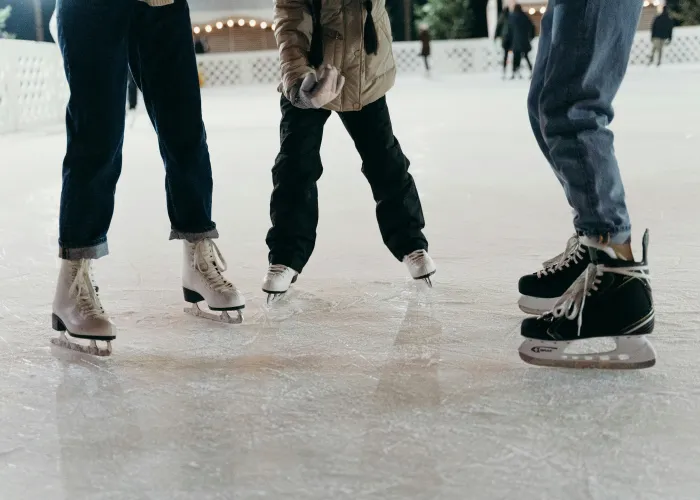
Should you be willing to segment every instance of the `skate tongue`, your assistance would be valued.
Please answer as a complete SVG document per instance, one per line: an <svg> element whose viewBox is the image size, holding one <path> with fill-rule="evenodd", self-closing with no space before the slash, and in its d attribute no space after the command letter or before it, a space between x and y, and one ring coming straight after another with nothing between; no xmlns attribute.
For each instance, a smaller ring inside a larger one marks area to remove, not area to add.
<svg viewBox="0 0 700 500"><path fill-rule="evenodd" d="M588 247L591 259L594 263L598 261L598 252L601 252L605 254L609 257L616 260L626 260L622 256L618 254L612 246L603 244L596 239L586 236L582 236L580 240L582 244Z"/></svg>

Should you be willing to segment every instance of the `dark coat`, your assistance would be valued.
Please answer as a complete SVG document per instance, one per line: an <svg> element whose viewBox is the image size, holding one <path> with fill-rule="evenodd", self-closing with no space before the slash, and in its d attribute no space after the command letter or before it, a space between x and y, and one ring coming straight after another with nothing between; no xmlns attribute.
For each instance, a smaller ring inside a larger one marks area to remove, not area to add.
<svg viewBox="0 0 700 500"><path fill-rule="evenodd" d="M506 10L504 10L499 17L496 28L495 38L501 38L501 44L503 49L507 51L511 51L512 41L509 32L509 12Z"/></svg>
<svg viewBox="0 0 700 500"><path fill-rule="evenodd" d="M511 40L513 52L527 53L532 50L531 42L535 34L535 27L531 20L524 12L517 10L510 14L508 26L508 36Z"/></svg>
<svg viewBox="0 0 700 500"><path fill-rule="evenodd" d="M672 40L672 31L674 26L674 22L666 12L664 12L655 18L652 27L652 38L659 38L665 40Z"/></svg>
<svg viewBox="0 0 700 500"><path fill-rule="evenodd" d="M421 51L420 55L424 57L430 56L431 52L431 48L430 44L431 38L429 32L427 30L419 32L419 38L421 42Z"/></svg>

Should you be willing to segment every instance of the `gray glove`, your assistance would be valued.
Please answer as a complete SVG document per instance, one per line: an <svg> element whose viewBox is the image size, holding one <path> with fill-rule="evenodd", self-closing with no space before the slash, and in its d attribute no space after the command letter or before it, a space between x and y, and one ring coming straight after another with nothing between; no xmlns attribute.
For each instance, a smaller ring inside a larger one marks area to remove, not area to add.
<svg viewBox="0 0 700 500"><path fill-rule="evenodd" d="M294 106L303 109L319 109L326 105L335 99L341 92L345 82L345 78L340 73L338 69L330 65L324 65L315 73L310 73L301 81L292 87L289 91L289 98Z"/></svg>

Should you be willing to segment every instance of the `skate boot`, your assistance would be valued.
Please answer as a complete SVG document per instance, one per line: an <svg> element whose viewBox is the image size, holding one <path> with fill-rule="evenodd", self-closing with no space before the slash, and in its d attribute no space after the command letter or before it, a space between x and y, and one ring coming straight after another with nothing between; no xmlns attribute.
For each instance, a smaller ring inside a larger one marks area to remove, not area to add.
<svg viewBox="0 0 700 500"><path fill-rule="evenodd" d="M91 277L90 260L62 260L55 297L52 308L52 328L60 333L59 337L51 340L52 344L75 351L98 356L108 356L112 353L111 341L116 338L116 328L105 312L101 304L98 293L98 288ZM72 338L89 340L89 345L73 342L66 337L66 333ZM98 347L97 341L106 342L106 347Z"/></svg>
<svg viewBox="0 0 700 500"><path fill-rule="evenodd" d="M580 238L575 235L568 240L565 252L543 263L543 268L537 272L520 278L518 285L521 296L518 303L519 308L525 313L538 315L546 313L552 309L561 296L582 273L590 263L590 259L588 247L582 243ZM605 259L607 255L603 254L600 258Z"/></svg>
<svg viewBox="0 0 700 500"><path fill-rule="evenodd" d="M647 262L648 230L643 238L643 258L641 262L628 261L611 257L606 249L596 248L589 244L590 262L584 271L558 301L552 311L537 318L527 318L522 322L521 333L526 339L519 348L520 357L527 363L544 366L580 368L635 369L654 366L656 357L653 347L645 337L653 331L655 314ZM615 342L617 347L610 352L578 354L569 354L565 350L578 340L610 336Z"/></svg>
<svg viewBox="0 0 700 500"><path fill-rule="evenodd" d="M210 238L193 243L185 241L184 246L183 273L182 277L184 298L191 306L185 308L185 312L195 316L222 322L238 324L243 321L242 311L245 306L245 299L232 283L225 278L222 273L227 269L226 263L217 246ZM205 301L209 309L220 313L219 315L201 310L198 304ZM227 311L236 311L236 317L231 317Z"/></svg>
<svg viewBox="0 0 700 500"><path fill-rule="evenodd" d="M288 290L291 285L297 281L298 273L293 269L284 265L274 264L270 264L262 285L262 290L268 294L267 303L270 304L280 299Z"/></svg>
<svg viewBox="0 0 700 500"><path fill-rule="evenodd" d="M404 263L407 267L412 278L416 280L424 280L428 286L432 287L431 277L436 271L436 267L434 262L427 252L426 250L419 249L405 256L403 260Z"/></svg>

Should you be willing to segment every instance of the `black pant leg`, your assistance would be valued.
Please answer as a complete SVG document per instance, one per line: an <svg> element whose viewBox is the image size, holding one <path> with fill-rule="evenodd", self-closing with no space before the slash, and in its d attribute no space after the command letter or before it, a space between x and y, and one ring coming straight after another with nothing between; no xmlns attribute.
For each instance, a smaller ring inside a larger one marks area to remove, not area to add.
<svg viewBox="0 0 700 500"><path fill-rule="evenodd" d="M531 62L529 57L529 53L525 53L524 52L523 57L525 60L530 71L531 73L533 70L533 66Z"/></svg>
<svg viewBox="0 0 700 500"><path fill-rule="evenodd" d="M166 170L165 186L168 212L171 223L170 238L194 241L207 237L218 237L215 224L212 220L212 202L213 180L206 133L202 118L201 100L197 67L192 39L189 9L186 0L175 0L174 4L158 7L149 7L146 3L138 2L133 16L129 42L129 62L132 73L143 94L144 103L158 136L160 151Z"/></svg>
<svg viewBox="0 0 700 500"><path fill-rule="evenodd" d="M522 54L522 53L518 51L514 51L513 54L513 72L514 74L518 72L519 72L521 64Z"/></svg>
<svg viewBox="0 0 700 500"><path fill-rule="evenodd" d="M107 232L113 215L115 190L121 172L127 78L127 34L135 1L129 0L116 2L112 0L60 0L57 6L60 45L71 95L68 103L66 117L67 147L63 168L59 223L60 256L65 259L98 258L107 254Z"/></svg>
<svg viewBox="0 0 700 500"><path fill-rule="evenodd" d="M361 111L340 113L340 117L353 140L363 162L362 171L370 184L376 205L376 214L383 240L394 256L399 260L412 251L428 248L428 243L422 231L425 225L420 199L414 180L408 171L410 163L402 151L398 141L394 135L385 97L365 107Z"/></svg>
<svg viewBox="0 0 700 500"><path fill-rule="evenodd" d="M273 190L270 203L270 214L272 226L268 232L266 240L269 250L269 263L287 265L298 272L302 271L309 259L315 246L318 217L318 201L317 182L323 172L320 151L324 126L331 113L326 110L309 110L296 108L283 95L281 99L280 150L272 170Z"/></svg>
<svg viewBox="0 0 700 500"><path fill-rule="evenodd" d="M133 76L130 72L128 83L128 99L129 109L132 110L136 109L138 101L138 88Z"/></svg>

